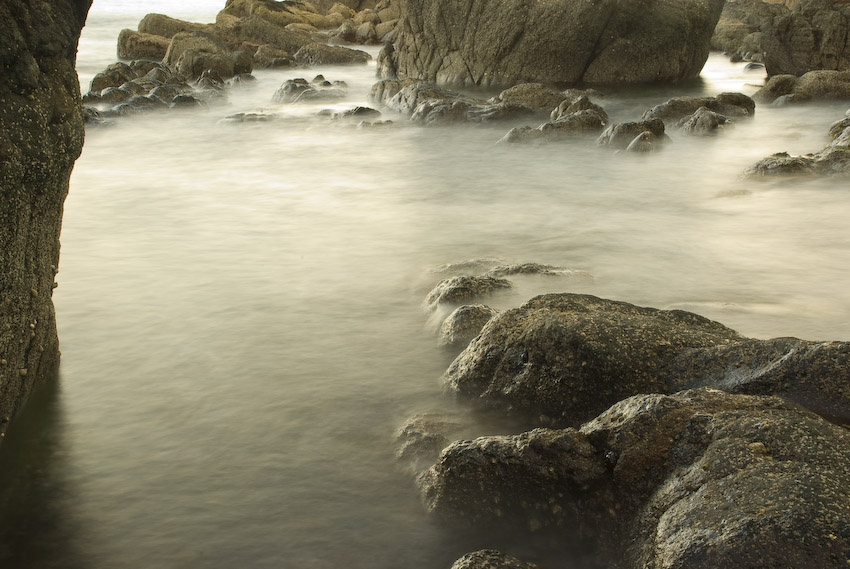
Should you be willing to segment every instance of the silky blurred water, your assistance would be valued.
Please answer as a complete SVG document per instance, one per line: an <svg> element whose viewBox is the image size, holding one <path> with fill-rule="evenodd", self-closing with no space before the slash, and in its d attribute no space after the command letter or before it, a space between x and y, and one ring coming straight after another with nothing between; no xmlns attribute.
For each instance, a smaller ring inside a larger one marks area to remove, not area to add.
<svg viewBox="0 0 850 569"><path fill-rule="evenodd" d="M366 104L375 64L368 67L256 72L256 85L232 90L228 104L197 112L154 114L120 119L112 127L89 129L66 204L56 305L63 354L59 385L40 393L0 448L0 564L12 568L441 568L466 551L486 545L535 556L510 540L462 537L426 518L411 480L395 461L394 431L413 413L452 407L440 394L439 377L451 358L439 348L420 302L440 277L432 267L481 257L552 264L588 272L594 279L517 277L515 290L491 300L498 309L514 306L543 291L575 291L658 307L692 310L759 338L790 335L810 339L850 340L850 248L848 187L841 180L746 180L740 174L748 165L773 152L808 153L822 149L829 124L843 116L847 103L784 108L758 107L756 115L713 138L687 138L671 131L672 144L651 155L613 154L584 139L546 145L495 145L508 125L420 128L393 117L393 125L369 128L315 117L324 105L286 107L270 102L283 80L320 74L349 83L349 96L333 108ZM204 22L213 21L223 2L196 1L177 4L160 1L95 2L80 47L78 65L84 93L93 74L115 60L115 38L149 11ZM754 92L763 77L714 53L698 85L610 92L598 100L615 121L635 120L648 108L678 94ZM233 124L223 117L261 110L278 118L267 122ZM572 567L574 561L560 557L554 567Z"/></svg>

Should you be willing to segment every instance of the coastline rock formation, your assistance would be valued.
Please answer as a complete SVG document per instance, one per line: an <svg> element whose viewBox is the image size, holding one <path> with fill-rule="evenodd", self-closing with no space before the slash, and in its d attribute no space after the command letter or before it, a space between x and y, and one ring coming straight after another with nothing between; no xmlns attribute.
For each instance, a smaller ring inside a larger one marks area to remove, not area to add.
<svg viewBox="0 0 850 569"><path fill-rule="evenodd" d="M4 0L0 5L0 164L0 245L0 393L0 430L23 403L35 384L55 376L59 361L59 354L52 294L59 258L59 236L63 206L73 165L81 151L84 137L83 114L75 65L77 43L90 6L90 0Z"/></svg>
<svg viewBox="0 0 850 569"><path fill-rule="evenodd" d="M787 74L799 76L813 70L850 70L850 45L846 40L850 24L850 6L840 0L788 0L773 2L765 2L761 0L729 0L724 7L721 17L712 40L712 48L727 51L733 58L764 63L769 76Z"/></svg>
<svg viewBox="0 0 850 569"><path fill-rule="evenodd" d="M443 377L445 388L486 408L505 412L536 425L578 426L622 399L640 393L672 393L706 385L735 393L785 396L815 412L843 422L850 422L850 342L813 342L790 338L753 341L722 325L687 311L646 308L587 295L563 293L538 296L517 308L498 314L454 361Z"/></svg>
<svg viewBox="0 0 850 569"><path fill-rule="evenodd" d="M437 463L419 479L427 509L442 520L527 534L550 532L564 541L574 540L596 552L602 565L625 569L686 567L694 569L784 567L842 568L850 558L850 432L779 397L735 395L703 387L670 395L636 395L620 402L581 427L562 430L539 429L511 436L494 436L455 442L443 451Z"/></svg>
<svg viewBox="0 0 850 569"><path fill-rule="evenodd" d="M710 39L723 7L723 0L688 0L684 2L665 0L646 0L624 3L607 0L591 3L574 0L532 1L508 0L496 6L484 0L449 2L438 0L422 0L401 3L399 27L394 43L386 48L379 59L379 74L386 79L412 79L432 82L438 85L508 87L518 83L542 81L559 84L628 84L661 81L672 82L696 78L708 57Z"/></svg>

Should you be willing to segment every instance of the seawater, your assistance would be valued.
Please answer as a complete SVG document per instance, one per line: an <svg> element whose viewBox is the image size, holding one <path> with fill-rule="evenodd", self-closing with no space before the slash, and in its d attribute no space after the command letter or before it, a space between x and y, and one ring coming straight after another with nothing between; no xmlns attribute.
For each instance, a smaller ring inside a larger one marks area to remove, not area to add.
<svg viewBox="0 0 850 569"><path fill-rule="evenodd" d="M89 129L66 204L56 305L63 356L58 384L42 391L10 430L0 453L0 564L20 569L263 568L437 569L478 546L498 547L545 561L546 552L487 535L468 538L427 518L412 481L395 460L395 430L414 413L454 408L440 392L439 378L452 357L437 348L433 323L420 304L440 276L433 267L482 257L552 264L590 273L594 278L516 277L514 289L489 301L503 310L542 292L582 292L649 306L692 310L754 337L794 336L821 340L850 340L850 233L850 193L839 179L747 180L740 175L747 166L773 152L808 153L822 149L829 124L845 115L846 103L780 108L759 106L755 116L712 138L686 138L671 130L672 143L656 154L633 156L598 149L590 138L543 145L495 145L511 125L422 128L387 114L393 125L369 128L315 117L327 105L277 106L271 96L285 79L321 74L349 84L349 97L330 106L339 111L364 104L376 70L371 66L257 72L255 85L232 89L228 103L197 112L151 114L117 120L111 127ZM221 1L170 2L95 2L80 45L78 67L84 92L94 74L115 60L115 41L121 28L134 27L147 11L196 21L213 21ZM607 92L599 101L615 121L637 120L644 110L677 94L754 93L764 77L713 53L698 84ZM234 113L259 111L277 116L274 121L236 124L221 120ZM574 559L548 559L550 567L573 567Z"/></svg>

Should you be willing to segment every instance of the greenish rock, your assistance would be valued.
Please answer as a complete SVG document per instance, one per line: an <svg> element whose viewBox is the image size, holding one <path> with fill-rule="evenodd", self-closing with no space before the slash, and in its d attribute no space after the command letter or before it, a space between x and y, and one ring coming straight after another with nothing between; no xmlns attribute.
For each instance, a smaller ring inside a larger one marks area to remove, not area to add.
<svg viewBox="0 0 850 569"><path fill-rule="evenodd" d="M444 280L438 283L427 296L425 300L426 307L433 309L442 304L466 304L474 300L489 296L499 291L512 288L511 282L505 279L486 276L456 276Z"/></svg>
<svg viewBox="0 0 850 569"><path fill-rule="evenodd" d="M90 5L89 0L3 0L0 4L0 197L0 368L0 417L14 416L35 385L55 376L58 367L59 353L52 296L59 262L59 237L63 204L68 191L71 169L82 148L84 136L84 117L75 65L76 48Z"/></svg>
<svg viewBox="0 0 850 569"><path fill-rule="evenodd" d="M480 333L483 328L492 318L498 314L497 310L481 304L463 305L454 310L442 323L439 334L439 346L453 349L462 349L474 338Z"/></svg>

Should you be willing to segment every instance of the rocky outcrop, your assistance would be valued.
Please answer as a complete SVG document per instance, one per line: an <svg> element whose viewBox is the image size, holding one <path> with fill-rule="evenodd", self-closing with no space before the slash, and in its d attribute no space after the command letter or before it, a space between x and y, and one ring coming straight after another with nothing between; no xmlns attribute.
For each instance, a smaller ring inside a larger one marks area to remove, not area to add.
<svg viewBox="0 0 850 569"><path fill-rule="evenodd" d="M840 0L789 0L774 2L764 2L760 0L728 0L712 39L712 48L728 52L736 59L763 62L769 76L788 74L799 76L813 70L850 70L850 47L846 40L850 25L850 6Z"/></svg>
<svg viewBox="0 0 850 569"><path fill-rule="evenodd" d="M401 2L397 36L391 48L386 48L378 69L384 79L409 78L445 85L508 87L521 82L547 82L569 84L626 84L661 81L679 81L697 77L708 55L710 38L723 6L723 0L688 0L681 2L666 0L644 0L626 3L607 0L592 3L563 0L547 2L508 0L497 7L484 0L466 0L459 2L444 2L440 0Z"/></svg>
<svg viewBox="0 0 850 569"><path fill-rule="evenodd" d="M537 565L533 563L525 562L515 557L503 553L496 550L480 550L465 555L459 559L452 565L451 569L538 569Z"/></svg>
<svg viewBox="0 0 850 569"><path fill-rule="evenodd" d="M778 395L788 397L818 413L850 422L850 342L812 342L795 339L751 340L724 326L692 313L645 308L591 296L565 293L538 296L520 307L498 315L451 365L443 377L445 388L465 399L544 425L577 426L625 397L640 393L670 393L699 386L713 386L733 392Z"/></svg>
<svg viewBox="0 0 850 569"><path fill-rule="evenodd" d="M536 127L514 127L498 143L511 143L535 141L550 141L590 134L599 134L608 123L608 116L602 107L593 103L584 95L574 95L562 101L551 112L549 121Z"/></svg>
<svg viewBox="0 0 850 569"><path fill-rule="evenodd" d="M576 541L596 552L600 566L615 566L624 569L686 567L694 569L784 567L845 568L850 544L850 432L778 397L736 395L704 388L670 395L637 395L619 402L579 429L538 429L517 435L488 437L452 443L420 481L427 509L438 518L485 528L506 528L519 535L548 530L565 542Z"/></svg>
<svg viewBox="0 0 850 569"><path fill-rule="evenodd" d="M777 153L761 160L746 170L743 175L751 178L825 175L850 175L850 118L844 118L831 125L828 133L831 141L824 149L819 152L802 156L793 156L785 152Z"/></svg>
<svg viewBox="0 0 850 569"><path fill-rule="evenodd" d="M77 43L90 6L88 0L4 0L0 5L0 164L0 330L0 432L24 402L34 385L54 376L60 359L52 297L59 259L59 237L62 211L72 167L82 148L84 133L78 79L74 66Z"/></svg>

